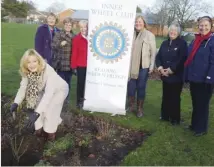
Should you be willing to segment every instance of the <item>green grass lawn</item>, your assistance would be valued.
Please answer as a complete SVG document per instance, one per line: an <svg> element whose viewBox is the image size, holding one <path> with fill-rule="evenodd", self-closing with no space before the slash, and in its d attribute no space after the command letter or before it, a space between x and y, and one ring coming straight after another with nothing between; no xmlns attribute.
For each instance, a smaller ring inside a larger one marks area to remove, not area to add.
<svg viewBox="0 0 214 167"><path fill-rule="evenodd" d="M133 128L147 130L152 133L144 143L143 145L133 152L128 155L122 163L122 165L190 165L194 166L199 165L214 165L214 98L212 98L212 104L210 110L209 132L207 135L200 137L194 137L190 131L184 129L185 125L189 124L191 116L191 102L188 90L182 93L182 118L185 122L179 126L174 127L167 123L159 121L161 98L161 83L158 81L148 81L147 96L145 103L145 117L140 119L135 117L132 113L125 116L120 116L110 117L109 114L95 114L99 116L101 115L113 120L124 126ZM33 47L35 31L37 26L35 25L7 24L2 24L2 74L2 93L15 96L17 90L19 86L20 78L18 72L20 59L26 49ZM73 104L75 104L76 78L73 76L71 92L72 99L71 100ZM157 47L159 46L162 40L158 37L157 42Z"/></svg>

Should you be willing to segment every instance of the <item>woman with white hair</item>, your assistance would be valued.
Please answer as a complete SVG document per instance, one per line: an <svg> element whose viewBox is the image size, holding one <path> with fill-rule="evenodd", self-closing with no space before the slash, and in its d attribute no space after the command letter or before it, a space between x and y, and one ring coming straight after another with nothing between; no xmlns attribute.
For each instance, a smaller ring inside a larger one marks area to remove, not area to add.
<svg viewBox="0 0 214 167"><path fill-rule="evenodd" d="M172 125L175 125L180 124L180 97L182 90L183 85L183 81L184 63L187 56L188 50L186 41L180 38L180 33L181 29L179 25L175 23L173 23L169 28L169 38L162 43L158 53L156 57L156 64L159 72L161 76L163 88L161 112L161 119L166 121L170 121Z"/></svg>
<svg viewBox="0 0 214 167"><path fill-rule="evenodd" d="M76 36L73 38L72 45L71 67L73 69L74 73L77 73L77 108L81 109L83 106L84 99L85 83L86 76L87 58L87 50L88 42L87 38L88 32L88 22L85 20L81 20L79 23L80 29L80 33Z"/></svg>

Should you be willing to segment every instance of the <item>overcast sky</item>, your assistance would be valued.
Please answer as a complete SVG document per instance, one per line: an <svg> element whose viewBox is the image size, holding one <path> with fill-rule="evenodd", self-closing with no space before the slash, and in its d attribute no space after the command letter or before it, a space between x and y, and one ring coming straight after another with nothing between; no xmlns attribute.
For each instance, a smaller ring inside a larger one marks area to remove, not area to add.
<svg viewBox="0 0 214 167"><path fill-rule="evenodd" d="M94 4L90 2L94 1L92 0L33 0L33 1L38 9L40 10L44 10L52 4L52 3L57 2L61 2L65 4L66 8L77 9L88 9L90 4ZM155 0L135 0L140 7L142 8L146 7L144 6L151 7L157 1ZM210 4L211 7L212 5L214 10L214 0L204 0ZM213 18L214 16L214 11L213 9L212 16ZM99 0L101 1L103 0Z"/></svg>
<svg viewBox="0 0 214 167"><path fill-rule="evenodd" d="M33 1L36 5L39 10L45 10L48 6L49 8L50 4L54 3L55 2L63 2L67 8L78 9L87 9L89 5L90 5L92 0L33 0ZM155 1L156 0L136 0L138 4L146 5L147 6L151 6Z"/></svg>

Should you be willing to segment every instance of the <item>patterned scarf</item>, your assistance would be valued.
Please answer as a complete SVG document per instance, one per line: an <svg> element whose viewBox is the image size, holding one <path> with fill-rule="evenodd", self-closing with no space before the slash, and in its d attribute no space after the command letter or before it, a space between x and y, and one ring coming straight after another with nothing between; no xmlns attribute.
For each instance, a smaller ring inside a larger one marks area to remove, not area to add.
<svg viewBox="0 0 214 167"><path fill-rule="evenodd" d="M36 72L29 72L31 73L27 74L28 82L27 88L26 95L27 108L35 109L39 99L38 96L40 90L42 86L42 77L41 77L42 75Z"/></svg>

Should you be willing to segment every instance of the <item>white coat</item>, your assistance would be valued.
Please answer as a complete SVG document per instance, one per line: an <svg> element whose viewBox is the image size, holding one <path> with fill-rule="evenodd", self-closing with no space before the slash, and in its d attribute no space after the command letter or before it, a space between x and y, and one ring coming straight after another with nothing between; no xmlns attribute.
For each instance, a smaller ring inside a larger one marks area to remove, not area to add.
<svg viewBox="0 0 214 167"><path fill-rule="evenodd" d="M42 83L43 87L42 91L39 92L39 101L36 107L35 112L36 112L40 114L40 116L35 123L35 130L37 130L41 128L43 128L45 132L50 133L55 133L59 124L63 121L62 120L60 116L63 105L66 98L68 94L69 90L68 84L58 75L50 65L46 64L42 78ZM22 77L22 81L21 81L19 90L14 101L14 103L21 104L24 99L25 99L25 95L27 90L28 78L26 77Z"/></svg>

